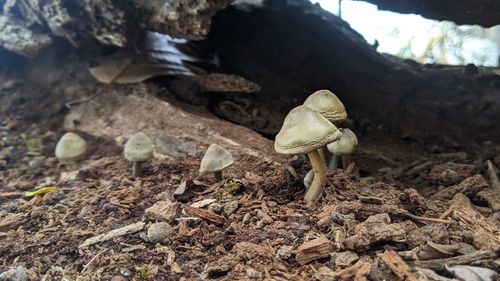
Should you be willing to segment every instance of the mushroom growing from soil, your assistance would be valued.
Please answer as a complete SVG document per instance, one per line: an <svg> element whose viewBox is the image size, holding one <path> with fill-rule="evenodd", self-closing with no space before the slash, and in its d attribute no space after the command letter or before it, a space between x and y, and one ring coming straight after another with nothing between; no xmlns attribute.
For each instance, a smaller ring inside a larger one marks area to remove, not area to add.
<svg viewBox="0 0 500 281"><path fill-rule="evenodd" d="M304 101L303 105L308 107L318 112L335 125L337 125L343 122L347 119L347 114L345 108L343 104L340 100L335 94L328 90L318 90L312 94Z"/></svg>
<svg viewBox="0 0 500 281"><path fill-rule="evenodd" d="M124 155L127 160L132 162L132 176L137 177L141 176L142 170L142 162L146 161L153 156L153 143L144 133L140 132L131 136L126 143L124 149Z"/></svg>
<svg viewBox="0 0 500 281"><path fill-rule="evenodd" d="M78 135L72 132L68 132L61 137L56 146L55 151L55 155L57 159L63 162L72 162L80 160L84 155L86 151L87 147L86 141Z"/></svg>
<svg viewBox="0 0 500 281"><path fill-rule="evenodd" d="M337 96L329 90L323 89L324 90L319 90L310 95L304 102L303 105L308 107L318 112L322 115L332 123L337 126L342 123L347 119L347 114L345 108L343 104ZM320 156L324 159L326 164L326 159L323 148L319 148Z"/></svg>
<svg viewBox="0 0 500 281"><path fill-rule="evenodd" d="M342 165L345 170L349 164L350 160L350 155L355 149L358 144L358 140L354 132L346 128L339 129L342 133L342 137L338 140L327 145L327 148L332 155L332 157L329 162L328 167L330 170L335 171L337 167L338 156L342 156Z"/></svg>
<svg viewBox="0 0 500 281"><path fill-rule="evenodd" d="M307 154L312 165L314 176L313 181L304 198L308 205L312 204L321 194L324 188L326 182L325 169L325 165L320 156L318 149L341 138L342 133L330 122L318 112L308 107L302 105L291 110L285 118L283 125L276 137L274 147L277 153L291 155Z"/></svg>
<svg viewBox="0 0 500 281"><path fill-rule="evenodd" d="M200 174L213 173L214 179L218 182L223 179L222 175L222 171L233 164L234 162L233 158L230 152L224 148L216 144L211 144L208 148L201 162L199 172Z"/></svg>

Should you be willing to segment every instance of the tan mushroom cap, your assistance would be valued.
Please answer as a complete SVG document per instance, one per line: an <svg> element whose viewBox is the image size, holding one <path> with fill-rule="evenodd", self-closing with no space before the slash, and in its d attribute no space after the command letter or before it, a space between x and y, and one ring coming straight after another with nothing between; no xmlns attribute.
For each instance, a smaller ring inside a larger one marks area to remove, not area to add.
<svg viewBox="0 0 500 281"><path fill-rule="evenodd" d="M133 162L138 162L145 161L151 158L153 154L153 143L144 133L140 132L131 136L126 143L124 149L124 155L127 160Z"/></svg>
<svg viewBox="0 0 500 281"><path fill-rule="evenodd" d="M230 166L234 163L233 157L232 157L231 153L224 148L216 144L211 144L207 150L201 162L199 172L200 174L211 173L221 171L226 168Z"/></svg>
<svg viewBox="0 0 500 281"><path fill-rule="evenodd" d="M358 145L358 141L356 135L349 129L340 129L343 133L342 137L338 140L327 145L327 148L332 154L337 155L347 155L352 153L357 145Z"/></svg>
<svg viewBox="0 0 500 281"><path fill-rule="evenodd" d="M290 111L284 120L283 125L276 137L274 147L277 153L290 155L299 154L303 154L324 146L339 139L343 134L330 122L318 112L313 110L310 108L302 105L295 108Z"/></svg>
<svg viewBox="0 0 500 281"><path fill-rule="evenodd" d="M70 132L63 135L58 142L56 146L55 151L56 158L62 161L75 161L81 159L85 153L87 148L87 145L85 140L75 133Z"/></svg>
<svg viewBox="0 0 500 281"><path fill-rule="evenodd" d="M303 105L308 107L320 113L325 117L331 122L335 124L341 123L347 119L347 114L345 108L343 104L337 96L328 90L318 90L309 96L305 101Z"/></svg>

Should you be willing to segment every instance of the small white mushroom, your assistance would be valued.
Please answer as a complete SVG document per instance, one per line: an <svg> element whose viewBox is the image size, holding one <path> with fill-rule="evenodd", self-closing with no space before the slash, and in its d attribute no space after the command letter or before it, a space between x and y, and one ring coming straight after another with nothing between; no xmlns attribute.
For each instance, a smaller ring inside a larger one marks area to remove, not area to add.
<svg viewBox="0 0 500 281"><path fill-rule="evenodd" d="M276 137L274 145L275 151L281 154L294 155L307 154L310 160L314 174L314 178L312 183L304 198L308 205L311 205L321 194L324 188L326 182L325 169L325 163L321 158L318 149L326 145L339 139L342 134L337 128L318 112L311 109L305 106L298 106L290 111L284 120L283 125Z"/></svg>
<svg viewBox="0 0 500 281"><path fill-rule="evenodd" d="M352 154L358 144L358 140L355 134L349 129L340 129L343 133L342 137L338 140L327 145L327 149L332 153L332 157L328 166L329 170L335 171L337 167L338 156L342 156L342 165L345 170L349 164L350 160L348 155Z"/></svg>
<svg viewBox="0 0 500 281"><path fill-rule="evenodd" d="M347 119L347 114L345 108L343 104L340 100L335 94L328 90L318 90L312 94L304 101L303 105L308 107L318 112L331 122L336 125L337 125L343 122Z"/></svg>
<svg viewBox="0 0 500 281"><path fill-rule="evenodd" d="M319 90L310 95L304 102L303 105L308 107L318 112L322 115L332 123L337 126L342 123L347 119L347 114L345 108L343 104L337 96L329 90L323 89L324 90ZM324 150L325 148L321 147L318 150L322 159L326 162L326 158Z"/></svg>
<svg viewBox="0 0 500 281"><path fill-rule="evenodd" d="M213 173L214 179L218 182L223 179L222 175L222 171L233 164L234 162L233 158L230 152L224 148L216 144L211 144L208 148L201 162L199 172L200 174Z"/></svg>
<svg viewBox="0 0 500 281"><path fill-rule="evenodd" d="M142 171L142 162L146 161L152 157L153 153L153 143L144 133L140 132L131 136L126 143L124 149L124 155L127 160L132 162L132 176L137 177L141 175Z"/></svg>
<svg viewBox="0 0 500 281"><path fill-rule="evenodd" d="M58 160L65 162L71 162L80 160L84 155L86 151L87 147L86 141L75 133L70 132L63 135L58 142L55 149L55 155Z"/></svg>

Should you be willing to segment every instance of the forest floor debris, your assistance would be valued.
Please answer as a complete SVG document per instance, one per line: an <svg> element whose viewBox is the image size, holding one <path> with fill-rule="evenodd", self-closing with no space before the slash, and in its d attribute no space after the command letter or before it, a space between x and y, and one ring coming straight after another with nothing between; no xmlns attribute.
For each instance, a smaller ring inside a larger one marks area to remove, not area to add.
<svg viewBox="0 0 500 281"><path fill-rule="evenodd" d="M196 280L203 279L226 280L389 280L408 279L449 280L445 266L464 265L500 270L498 263L500 217L498 194L487 180L488 167L485 158L498 166L500 148L491 143L475 154L454 149L449 152L410 155L403 151L386 154L381 146L387 141L360 137L360 152L352 157L359 162L383 158L384 167L361 168L362 180L345 171L327 175L328 183L323 196L312 209L302 203L304 192L301 179L311 167L307 164L293 168L298 177L287 177L287 158L272 163L254 153L241 155L236 163L225 171L226 180L214 184L211 176L198 176L200 154L177 158L155 159L145 164L142 178L131 177L128 162L121 157L122 149L114 140L81 133L89 143L91 157L74 167L59 165L52 155L57 139L64 132L59 128L63 113L50 107L50 101L28 100L26 106L15 105L0 123L0 148L3 152L0 167L0 274L5 274L14 268L22 268L28 277L49 280L73 279L140 280ZM149 240L147 233L154 223L168 223L172 229L165 237ZM31 102L42 108L35 123L25 116ZM440 248L447 255L424 257L421 253L429 245ZM57 190L27 198L24 192L57 185ZM442 182L441 173L452 169L458 174L459 182ZM0 102L10 98L0 94Z"/></svg>

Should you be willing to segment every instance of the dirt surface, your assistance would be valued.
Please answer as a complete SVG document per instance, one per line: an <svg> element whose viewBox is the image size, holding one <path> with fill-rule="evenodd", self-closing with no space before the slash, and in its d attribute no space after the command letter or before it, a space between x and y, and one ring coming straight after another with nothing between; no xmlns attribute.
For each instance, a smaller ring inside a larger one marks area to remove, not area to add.
<svg viewBox="0 0 500 281"><path fill-rule="evenodd" d="M313 208L307 208L302 201L304 190L302 179L311 166L307 162L301 165L272 151L272 142L247 129L215 118L207 111L171 100L167 102L160 99L162 88L150 82L132 86L115 86L106 95L70 111L64 108L64 102L92 93L97 86L87 75L70 68L44 70L48 75L42 75L33 67L30 76L2 73L0 79L0 273L15 268L25 271L30 280L236 280L446 280L454 276L452 266L469 265L499 270L500 228L499 191L492 188L486 169L486 159L500 167L500 145L491 142L461 147L438 143L418 144L400 139L390 139L375 130L366 129L359 132L360 147L353 157L360 169L348 169L328 174L325 194ZM127 136L137 130L144 130L156 140L156 159L144 163L144 177L136 178L130 176L130 165L122 156L122 146ZM225 145L238 161L224 172L225 180L216 184L210 175L199 176L198 171L203 152L211 141ZM89 150L84 161L61 166L52 154L57 140L70 127L88 141ZM23 192L55 185L56 191L28 198ZM159 241L152 238L155 227L168 229ZM165 117L170 111L185 118ZM166 222L172 227L158 226L157 222ZM182 130L183 121L191 126Z"/></svg>

